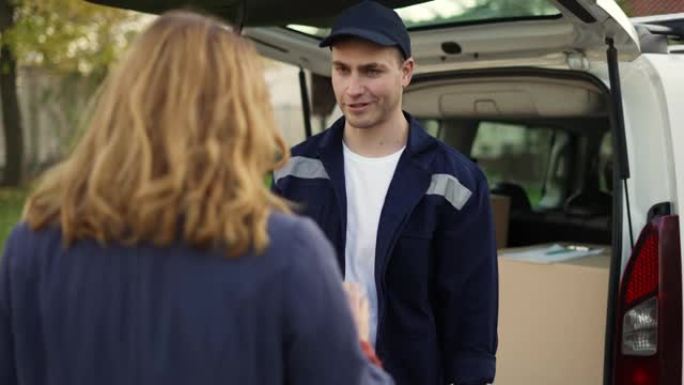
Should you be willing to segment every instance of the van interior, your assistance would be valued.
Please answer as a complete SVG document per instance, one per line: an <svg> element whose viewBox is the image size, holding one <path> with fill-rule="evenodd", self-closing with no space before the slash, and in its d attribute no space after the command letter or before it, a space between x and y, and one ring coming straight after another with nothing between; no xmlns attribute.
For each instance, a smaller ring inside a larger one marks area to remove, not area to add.
<svg viewBox="0 0 684 385"><path fill-rule="evenodd" d="M613 146L608 91L599 81L586 75L550 70L516 69L512 70L468 71L416 77L404 96L404 108L422 121L431 134L468 156L482 168L488 179L492 197L505 197L506 205L492 204L499 250L500 292L499 349L497 356L497 383L506 385L519 384L603 384L604 343L613 221ZM566 252L569 259L557 258Z"/></svg>
<svg viewBox="0 0 684 385"><path fill-rule="evenodd" d="M611 244L612 164L612 142L606 90L587 80L525 75L474 75L468 76L418 80L404 95L405 108L424 122L429 132L469 157L481 167L487 176L492 194L507 196L510 202L507 246L513 247L555 242L568 242L607 245Z"/></svg>

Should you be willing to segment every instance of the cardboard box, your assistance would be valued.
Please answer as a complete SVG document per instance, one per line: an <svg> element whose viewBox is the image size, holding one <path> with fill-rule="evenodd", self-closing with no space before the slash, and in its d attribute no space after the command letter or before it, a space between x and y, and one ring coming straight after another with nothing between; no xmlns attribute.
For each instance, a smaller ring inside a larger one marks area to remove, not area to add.
<svg viewBox="0 0 684 385"><path fill-rule="evenodd" d="M603 254L569 261L545 264L509 259L504 256L508 250L520 251L522 248L499 250L500 301L499 326L499 347L497 355L497 371L495 383L506 385L578 385L601 385L603 380L604 341L609 273L610 247L605 247ZM550 245L539 245L546 248Z"/></svg>
<svg viewBox="0 0 684 385"><path fill-rule="evenodd" d="M509 196L490 194L490 201L495 231L497 250L507 246L508 229L509 221L510 199Z"/></svg>

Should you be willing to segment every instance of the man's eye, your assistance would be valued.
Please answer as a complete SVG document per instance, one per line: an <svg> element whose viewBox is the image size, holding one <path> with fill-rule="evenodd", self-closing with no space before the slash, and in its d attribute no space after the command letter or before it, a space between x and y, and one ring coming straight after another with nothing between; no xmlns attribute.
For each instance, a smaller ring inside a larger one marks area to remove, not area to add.
<svg viewBox="0 0 684 385"><path fill-rule="evenodd" d="M381 74L381 71L377 69L368 69L366 72L367 75L370 76L377 76Z"/></svg>
<svg viewBox="0 0 684 385"><path fill-rule="evenodd" d="M337 66L336 71L341 74L345 74L349 73L349 69L342 67L338 67Z"/></svg>

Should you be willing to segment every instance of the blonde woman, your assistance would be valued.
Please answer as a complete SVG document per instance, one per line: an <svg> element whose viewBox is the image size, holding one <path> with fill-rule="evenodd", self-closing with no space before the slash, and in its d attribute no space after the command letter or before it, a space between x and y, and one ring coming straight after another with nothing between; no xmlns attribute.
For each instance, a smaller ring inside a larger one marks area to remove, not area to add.
<svg viewBox="0 0 684 385"><path fill-rule="evenodd" d="M23 221L14 230L6 246L0 270L0 384L240 384L329 384L388 383L392 381L362 354L331 246L311 222L288 214L288 204L271 194L263 183L264 176L288 159L286 146L275 130L259 59L251 45L215 19L186 12L174 12L161 16L139 37L115 72L106 80L87 129L71 156L48 174L27 201Z"/></svg>

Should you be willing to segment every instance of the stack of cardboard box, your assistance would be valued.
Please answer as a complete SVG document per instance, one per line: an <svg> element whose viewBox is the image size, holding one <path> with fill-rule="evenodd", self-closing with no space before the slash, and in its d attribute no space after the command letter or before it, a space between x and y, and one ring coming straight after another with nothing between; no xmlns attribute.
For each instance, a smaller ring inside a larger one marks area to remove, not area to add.
<svg viewBox="0 0 684 385"><path fill-rule="evenodd" d="M497 368L496 383L506 385L601 385L603 380L603 362L609 269L611 250L609 246L601 246L601 254L558 262L546 263L538 257L551 246L546 244L520 248L507 248L510 199L504 196L491 195L491 204L499 257L500 296L499 315L499 347L497 355Z"/></svg>
<svg viewBox="0 0 684 385"><path fill-rule="evenodd" d="M496 383L510 385L550 384L557 385L602 385L604 345L610 254L610 247L604 247L601 254L583 258L553 263L530 262L519 258L514 259L505 257L508 252L515 251L517 256L526 250L533 252L550 245L540 245L527 248L507 249L499 250L500 299L499 316L499 344Z"/></svg>

